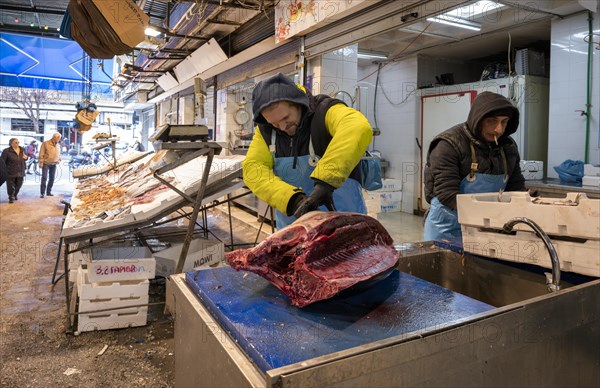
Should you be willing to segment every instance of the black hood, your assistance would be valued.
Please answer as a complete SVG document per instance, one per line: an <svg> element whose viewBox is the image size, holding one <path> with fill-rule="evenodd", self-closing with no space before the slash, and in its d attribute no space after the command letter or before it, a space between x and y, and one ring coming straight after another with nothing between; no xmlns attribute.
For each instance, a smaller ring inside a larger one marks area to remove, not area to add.
<svg viewBox="0 0 600 388"><path fill-rule="evenodd" d="M309 96L302 90L291 80L282 73L278 74L269 78L259 82L253 90L252 97L253 118L255 123L262 124L269 124L260 113L264 108L273 103L279 101L288 101L300 105L304 108L303 111L307 111L309 107Z"/></svg>
<svg viewBox="0 0 600 388"><path fill-rule="evenodd" d="M467 126L472 135L476 138L481 139L480 134L476 132L480 121L485 117L500 115L506 115L510 117L504 133L499 139L506 138L516 132L519 124L519 111L508 99L501 95L491 92L483 92L478 95L473 102L467 120Z"/></svg>

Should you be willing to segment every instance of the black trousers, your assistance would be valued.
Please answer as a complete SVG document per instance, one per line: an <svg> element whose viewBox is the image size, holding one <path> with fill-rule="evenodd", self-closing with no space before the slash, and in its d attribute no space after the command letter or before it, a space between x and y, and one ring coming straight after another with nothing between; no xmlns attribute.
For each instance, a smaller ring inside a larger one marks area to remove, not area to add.
<svg viewBox="0 0 600 388"><path fill-rule="evenodd" d="M7 182L6 180L7 186L7 191L9 198L10 199L14 199L18 194L23 184L24 178L22 177L8 177Z"/></svg>
<svg viewBox="0 0 600 388"><path fill-rule="evenodd" d="M44 164L42 170L42 175L40 191L41 195L50 194L52 189L56 173L57 165L48 164Z"/></svg>

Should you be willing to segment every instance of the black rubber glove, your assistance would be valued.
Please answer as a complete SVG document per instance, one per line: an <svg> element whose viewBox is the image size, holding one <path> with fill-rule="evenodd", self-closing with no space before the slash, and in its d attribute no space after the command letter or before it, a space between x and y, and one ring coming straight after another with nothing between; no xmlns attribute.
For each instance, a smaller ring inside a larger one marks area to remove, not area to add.
<svg viewBox="0 0 600 388"><path fill-rule="evenodd" d="M324 205L331 211L335 211L335 207L333 201L333 195L334 187L324 182L318 181L315 185L313 190L310 195L301 202L294 213L294 217L298 218L307 213L314 210L317 210L319 206Z"/></svg>
<svg viewBox="0 0 600 388"><path fill-rule="evenodd" d="M299 208L300 204L308 197L302 192L296 192L290 199L287 206L286 213L287 216L292 216L296 211Z"/></svg>

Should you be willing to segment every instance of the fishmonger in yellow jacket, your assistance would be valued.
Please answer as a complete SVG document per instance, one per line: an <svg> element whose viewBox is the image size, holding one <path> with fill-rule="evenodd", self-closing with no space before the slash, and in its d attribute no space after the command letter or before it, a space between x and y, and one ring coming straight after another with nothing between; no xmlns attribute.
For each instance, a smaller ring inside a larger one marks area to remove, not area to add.
<svg viewBox="0 0 600 388"><path fill-rule="evenodd" d="M372 129L367 120L359 111L348 107L341 101L325 95L313 96L281 73L257 83L253 93L253 115L257 128L243 164L244 182L255 195L276 209L277 229L285 227L299 217L312 210L331 210L366 213L366 208L359 183L360 173L356 167L372 139Z"/></svg>

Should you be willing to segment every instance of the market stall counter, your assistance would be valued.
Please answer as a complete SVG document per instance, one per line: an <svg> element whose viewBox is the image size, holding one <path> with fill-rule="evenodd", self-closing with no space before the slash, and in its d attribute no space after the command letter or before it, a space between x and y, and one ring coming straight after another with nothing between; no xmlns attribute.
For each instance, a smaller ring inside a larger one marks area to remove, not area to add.
<svg viewBox="0 0 600 388"><path fill-rule="evenodd" d="M456 247L428 243L398 245L401 256L397 271L369 288L341 294L331 299L302 308L291 306L287 298L267 281L253 274L235 271L230 268L211 269L174 275L167 282L167 308L175 317L175 385L180 386L328 386L337 385L360 386L417 386L453 385L460 386L511 385L588 385L599 379L597 349L600 345L600 333L595 329L600 321L600 280L573 274L564 274L561 292L547 293L544 274L537 267L517 265L464 253ZM578 351L555 351L574 348Z"/></svg>

